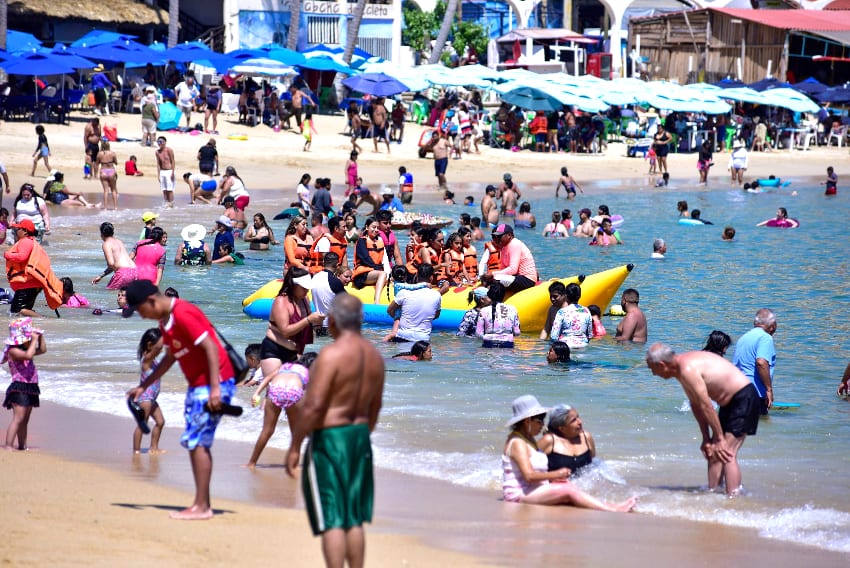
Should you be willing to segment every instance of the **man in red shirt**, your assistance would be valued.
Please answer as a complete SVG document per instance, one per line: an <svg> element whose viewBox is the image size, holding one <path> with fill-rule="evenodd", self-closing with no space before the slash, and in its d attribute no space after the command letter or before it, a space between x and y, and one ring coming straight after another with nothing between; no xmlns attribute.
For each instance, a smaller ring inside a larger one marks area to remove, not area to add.
<svg viewBox="0 0 850 568"><path fill-rule="evenodd" d="M189 386L184 409L186 429L181 438L181 445L189 450L196 488L195 500L189 508L170 514L171 518L182 520L203 520L212 518L213 512L210 502L210 482L212 467L212 458L210 450L221 415L222 404L229 404L235 390L234 372L229 359L218 339L215 330L202 311L190 302L162 295L157 287L149 280L136 280L126 287L126 306L122 315L129 318L135 310L144 318L158 321L164 343L168 348L166 354L154 372L137 387L127 392L128 398L135 400L145 389L163 376L177 360Z"/></svg>

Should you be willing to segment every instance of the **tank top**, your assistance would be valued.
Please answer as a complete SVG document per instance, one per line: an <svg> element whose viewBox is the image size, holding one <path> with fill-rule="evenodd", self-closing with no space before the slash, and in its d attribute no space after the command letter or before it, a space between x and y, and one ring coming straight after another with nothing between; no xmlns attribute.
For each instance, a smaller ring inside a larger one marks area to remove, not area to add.
<svg viewBox="0 0 850 568"><path fill-rule="evenodd" d="M510 452L511 446L517 439L513 438L506 449L506 453L502 455L502 480L503 496L506 501L516 502L523 496L531 492L537 488L548 483L548 481L528 482L523 476L517 464L508 454ZM533 470L543 472L548 471L548 464L546 455L537 449L531 452L530 461Z"/></svg>
<svg viewBox="0 0 850 568"><path fill-rule="evenodd" d="M592 462L592 453L587 442L587 436L584 432L584 441L588 448L585 452L576 456L567 455L559 453L553 451L547 455L548 465L548 470L552 471L563 468L568 468L572 472L571 477L576 477L579 473L580 469L590 465Z"/></svg>
<svg viewBox="0 0 850 568"><path fill-rule="evenodd" d="M15 207L15 213L17 222L27 219L31 220L37 228L44 225L44 220L39 209L38 198L34 197L28 201L22 200L18 201Z"/></svg>
<svg viewBox="0 0 850 568"><path fill-rule="evenodd" d="M300 354L304 352L304 349L307 344L312 344L314 340L312 325L308 325L296 335L290 338L296 345L296 352ZM305 299L300 306L302 313L299 313L298 309L294 309L292 311L289 323L291 325L295 324L304 319L303 313L307 313L309 312L309 306ZM293 303L293 308L297 307Z"/></svg>

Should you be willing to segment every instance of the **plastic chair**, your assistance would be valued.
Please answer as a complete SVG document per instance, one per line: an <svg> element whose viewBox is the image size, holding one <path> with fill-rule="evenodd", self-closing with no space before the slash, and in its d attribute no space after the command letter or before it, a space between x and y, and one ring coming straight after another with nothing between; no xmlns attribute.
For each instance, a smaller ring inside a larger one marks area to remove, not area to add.
<svg viewBox="0 0 850 568"><path fill-rule="evenodd" d="M829 146L832 140L836 139L838 147L842 147L844 139L847 134L847 126L845 125L840 126L840 127L832 129L827 140L827 146Z"/></svg>
<svg viewBox="0 0 850 568"><path fill-rule="evenodd" d="M427 103L421 100L416 100L412 102L411 115L411 120L417 124L421 124L429 119L430 110Z"/></svg>

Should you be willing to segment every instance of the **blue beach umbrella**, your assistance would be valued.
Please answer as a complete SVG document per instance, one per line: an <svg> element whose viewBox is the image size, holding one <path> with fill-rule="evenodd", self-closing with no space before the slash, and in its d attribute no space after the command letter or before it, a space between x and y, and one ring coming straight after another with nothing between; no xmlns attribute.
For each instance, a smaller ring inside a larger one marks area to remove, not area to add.
<svg viewBox="0 0 850 568"><path fill-rule="evenodd" d="M759 92L779 88L790 88L793 86L788 83L782 82L775 78L769 77L755 82L748 85L748 87Z"/></svg>
<svg viewBox="0 0 850 568"><path fill-rule="evenodd" d="M813 77L810 77L805 80L792 85L794 89L810 96L816 96L830 88L828 86L822 83Z"/></svg>
<svg viewBox="0 0 850 568"><path fill-rule="evenodd" d="M233 61L223 54L214 52L201 42L187 42L189 43L178 44L171 48L161 50L161 57L168 60L183 63L191 62L201 65L214 68L219 72L225 72L230 66Z"/></svg>
<svg viewBox="0 0 850 568"><path fill-rule="evenodd" d="M0 65L9 75L15 75L38 76L43 75L57 75L71 73L75 72L75 67L65 62L61 56L49 53L34 52L10 58L0 64Z"/></svg>
<svg viewBox="0 0 850 568"><path fill-rule="evenodd" d="M352 67L346 65L338 56L320 54L307 56L304 63L299 64L298 66L307 69L322 71L332 71L349 75L357 73Z"/></svg>
<svg viewBox="0 0 850 568"><path fill-rule="evenodd" d="M256 75L277 77L284 76L295 75L296 71L291 67L273 59L263 58L256 58L242 61L230 69L234 72L247 75Z"/></svg>
<svg viewBox="0 0 850 568"><path fill-rule="evenodd" d="M844 85L828 88L815 96L821 103L846 104L850 103L850 87L846 82Z"/></svg>
<svg viewBox="0 0 850 568"><path fill-rule="evenodd" d="M820 108L814 101L804 94L789 88L775 88L763 92L765 99L765 104L788 109L794 112L800 112L817 113Z"/></svg>
<svg viewBox="0 0 850 568"><path fill-rule="evenodd" d="M725 89L743 87L747 86L744 82L737 79L733 79L728 77L718 82L712 84L715 86Z"/></svg>
<svg viewBox="0 0 850 568"><path fill-rule="evenodd" d="M561 109L564 104L559 98L542 89L528 86L519 85L512 89L501 94L500 97L503 101L519 107L523 109L536 111L540 110L547 111L552 111Z"/></svg>
<svg viewBox="0 0 850 568"><path fill-rule="evenodd" d="M259 48L267 53L264 57L278 61L289 66L296 66L303 65L307 59L304 55L296 51L285 48L275 45L270 45Z"/></svg>
<svg viewBox="0 0 850 568"><path fill-rule="evenodd" d="M383 73L365 73L346 78L342 82L344 85L353 90L358 92L375 96L390 96L409 91L408 87L398 80Z"/></svg>
<svg viewBox="0 0 850 568"><path fill-rule="evenodd" d="M138 37L134 35L123 34L111 31L103 30L93 30L71 43L70 47L76 48L85 47L90 47L117 42L121 42L130 40L134 40Z"/></svg>
<svg viewBox="0 0 850 568"><path fill-rule="evenodd" d="M41 47L41 41L31 34L12 30L7 30L6 45L6 50L11 53L19 51L29 51Z"/></svg>
<svg viewBox="0 0 850 568"><path fill-rule="evenodd" d="M148 63L159 64L164 64L163 53L131 40L126 40L102 44L89 47L76 47L69 48L73 53L92 60L131 64L144 64Z"/></svg>

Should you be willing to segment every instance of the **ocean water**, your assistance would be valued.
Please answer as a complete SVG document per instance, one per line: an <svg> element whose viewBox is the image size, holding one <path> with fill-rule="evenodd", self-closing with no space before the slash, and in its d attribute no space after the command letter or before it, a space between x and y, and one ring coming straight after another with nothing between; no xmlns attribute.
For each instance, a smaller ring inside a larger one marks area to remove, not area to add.
<svg viewBox="0 0 850 568"><path fill-rule="evenodd" d="M377 346L388 357L384 410L373 438L377 462L381 467L492 491L494 500L500 498L499 462L513 397L534 393L544 405L568 403L576 407L597 442L599 466L576 483L604 499L615 500L638 494L640 513L755 528L767 537L850 553L850 504L845 496L849 459L844 440L850 419L850 405L833 394L848 359L847 285L848 263L842 236L848 210L846 193L826 199L818 186L801 181L761 195L730 189L723 178L708 190L658 191L637 186L627 193L611 193L604 184L591 185L575 202L546 196L531 201L540 231L554 209L596 208L603 203L626 218L621 230L625 245L611 248L590 247L580 239L547 240L534 231L517 230L517 236L533 248L543 277L588 274L632 262L636 267L623 286L638 288L649 323L649 341L665 341L678 350L701 349L710 330L721 329L736 339L750 328L756 309L770 306L778 316L776 400L801 403L798 410L777 411L760 423L758 435L747 440L740 455L746 496L732 500L705 491L705 462L699 451L701 437L678 382L653 377L643 363L646 345L617 345L610 336L594 342L568 367L545 364L547 345L532 334L522 335L514 350L482 350L477 341L439 332L433 336L434 362L418 363L389 359L400 347L381 343ZM135 353L140 335L152 322L109 314L94 317L89 310L64 310L62 319L44 318L49 353L37 359L45 399L65 405L127 417L128 447L132 428L122 394L139 381ZM241 314L241 299L281 272L282 249L268 253L246 251L247 265L186 269L168 265L163 282L200 305L237 348L262 339L266 322L251 320ZM96 225L107 219L116 224L118 236L129 244L137 238L144 203L127 200L135 208L117 213L82 211L55 217L47 248L57 274L72 276L79 291L98 307L115 307L115 293L87 283L104 268ZM224 419L219 436L253 443L261 427L262 411L249 408L252 389L244 389L236 398L247 410L241 419ZM182 225L197 221L211 227L220 209L198 206L164 211L159 223L169 232L172 259ZM170 426L180 426L185 380L176 369L165 378L160 402ZM716 225L697 227L677 224L676 201L684 199ZM773 216L780 205L802 223L796 230L756 228L755 223ZM268 192L248 208L272 217L285 201ZM464 210L477 215L478 208L438 205L428 211L455 217ZM668 241L667 259L649 260L654 237ZM288 447L288 426L283 420L270 445ZM724 225L734 225L738 233L734 242L720 241ZM457 199L483 193L478 186L457 189ZM377 342L385 330L367 327L363 334ZM612 336L618 319L606 316L603 321ZM272 222L277 235L282 238L287 221ZM8 370L0 369L0 386L8 383Z"/></svg>

